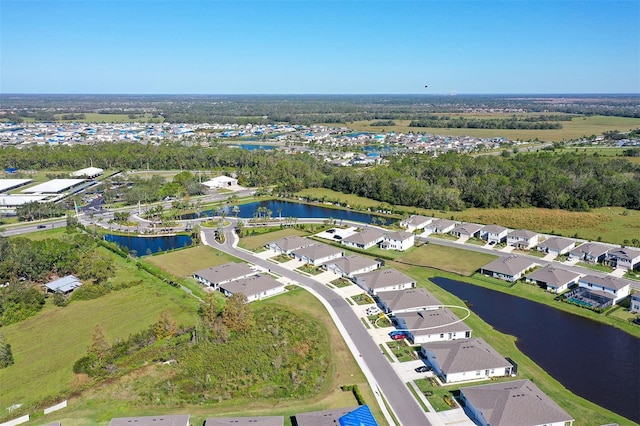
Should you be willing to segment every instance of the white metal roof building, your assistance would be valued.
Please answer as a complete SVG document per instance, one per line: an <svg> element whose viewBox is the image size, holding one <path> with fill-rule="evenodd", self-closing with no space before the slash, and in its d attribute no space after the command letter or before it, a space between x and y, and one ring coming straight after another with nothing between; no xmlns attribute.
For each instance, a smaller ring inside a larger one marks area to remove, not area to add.
<svg viewBox="0 0 640 426"><path fill-rule="evenodd" d="M103 174L104 170L100 168L93 167L89 167L71 173L71 176L75 178L85 177L86 178L94 178Z"/></svg>
<svg viewBox="0 0 640 426"><path fill-rule="evenodd" d="M34 180L30 179L0 179L0 193L2 193L25 185L32 182Z"/></svg>
<svg viewBox="0 0 640 426"><path fill-rule="evenodd" d="M24 193L37 194L57 194L70 189L86 181L83 179L54 179L47 182L20 191Z"/></svg>
<svg viewBox="0 0 640 426"><path fill-rule="evenodd" d="M0 197L0 209L5 208L14 208L30 202L39 202L47 198L46 196L42 195L4 195Z"/></svg>

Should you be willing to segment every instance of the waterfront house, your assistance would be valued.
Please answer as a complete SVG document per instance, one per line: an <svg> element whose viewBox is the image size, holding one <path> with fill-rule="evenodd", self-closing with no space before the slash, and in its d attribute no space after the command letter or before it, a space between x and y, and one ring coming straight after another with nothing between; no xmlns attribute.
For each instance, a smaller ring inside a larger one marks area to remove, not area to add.
<svg viewBox="0 0 640 426"><path fill-rule="evenodd" d="M376 297L381 308L385 313L393 313L395 314L408 312L435 309L443 304L427 290L423 288L410 288L411 289L379 292Z"/></svg>
<svg viewBox="0 0 640 426"><path fill-rule="evenodd" d="M588 275L581 277L578 281L579 287L583 288L597 295L603 296L612 300L612 304L616 304L630 294L631 281L623 278L620 278L609 275L603 277L594 275Z"/></svg>
<svg viewBox="0 0 640 426"><path fill-rule="evenodd" d="M434 372L446 383L458 382L471 380L488 379L492 377L498 377L511 375L513 366L480 337L471 339L464 339L442 342L434 342L422 344L420 350L422 355L433 368Z"/></svg>
<svg viewBox="0 0 640 426"><path fill-rule="evenodd" d="M401 313L394 316L398 330L403 331L414 344L420 344L429 342L444 341L467 338L471 337L471 329L447 308L439 308L439 309Z"/></svg>
<svg viewBox="0 0 640 426"><path fill-rule="evenodd" d="M570 287L577 284L581 274L559 268L558 268L550 264L542 268L534 271L526 275L525 278L526 282L534 283L544 288L548 291L555 293L561 293L565 291Z"/></svg>
<svg viewBox="0 0 640 426"><path fill-rule="evenodd" d="M460 397L464 404L467 415L477 424L483 426L572 426L574 419L570 416L545 394L530 380L518 380L466 387L460 389Z"/></svg>
<svg viewBox="0 0 640 426"><path fill-rule="evenodd" d="M631 298L630 309L631 312L640 313L640 291L636 293L632 294Z"/></svg>
<svg viewBox="0 0 640 426"><path fill-rule="evenodd" d="M482 267L480 271L483 274L496 278L511 282L514 282L521 278L524 273L538 265L532 260L523 256L512 255L507 257L502 257Z"/></svg>
<svg viewBox="0 0 640 426"><path fill-rule="evenodd" d="M413 288L416 286L416 281L402 273L394 269L382 269L362 274L354 275L354 282L370 294L374 295L380 292Z"/></svg>

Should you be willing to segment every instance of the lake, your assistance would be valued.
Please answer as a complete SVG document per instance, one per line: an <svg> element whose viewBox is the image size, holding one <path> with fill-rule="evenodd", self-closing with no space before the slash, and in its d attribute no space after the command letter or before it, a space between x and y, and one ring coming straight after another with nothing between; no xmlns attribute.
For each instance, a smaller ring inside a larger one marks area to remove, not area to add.
<svg viewBox="0 0 640 426"><path fill-rule="evenodd" d="M471 310L500 332L516 336L518 348L573 393L635 421L640 423L640 339L610 326L524 299L470 284L441 277L437 277L430 280L445 290L472 304Z"/></svg>
<svg viewBox="0 0 640 426"><path fill-rule="evenodd" d="M285 201L270 200L239 205L239 209L238 216L242 218L253 218L260 208L265 208L271 211L271 217L276 218L280 217L313 218L319 219L330 218L337 220L346 220L364 223L371 223L374 217L379 218L375 220L379 223L381 218L384 224L391 224L394 220L371 214L346 210L328 208L320 205L315 205ZM187 214L180 217L183 220L195 219L197 216L193 214ZM226 216L234 216L233 207L226 207ZM201 213L201 216L210 216L215 214L215 212L208 210Z"/></svg>
<svg viewBox="0 0 640 426"><path fill-rule="evenodd" d="M138 256L142 256L155 253L189 246L193 243L190 236L186 235L160 236L145 237L133 236L127 236L108 234L103 238L107 241L114 242L121 246L128 248L129 251L135 251Z"/></svg>

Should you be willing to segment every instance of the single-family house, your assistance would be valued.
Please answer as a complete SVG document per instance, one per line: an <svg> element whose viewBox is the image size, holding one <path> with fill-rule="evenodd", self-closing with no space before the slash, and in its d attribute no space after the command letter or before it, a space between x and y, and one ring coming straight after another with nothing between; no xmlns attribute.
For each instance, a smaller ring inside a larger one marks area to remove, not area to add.
<svg viewBox="0 0 640 426"><path fill-rule="evenodd" d="M532 260L524 256L510 255L512 256L502 257L482 267L480 273L507 281L514 282L521 278L524 273L538 265Z"/></svg>
<svg viewBox="0 0 640 426"><path fill-rule="evenodd" d="M575 247L575 240L570 239L561 237L553 236L542 242L538 244L537 249L538 250L549 254L553 254L557 256L562 255L567 253Z"/></svg>
<svg viewBox="0 0 640 426"><path fill-rule="evenodd" d="M536 283L538 285L553 293L561 293L565 291L570 287L577 284L581 274L576 273L571 271L559 268L558 268L550 264L542 268L534 271L526 275L525 278L526 282Z"/></svg>
<svg viewBox="0 0 640 426"><path fill-rule="evenodd" d="M507 244L521 250L528 250L538 245L539 234L532 231L521 229L511 231L507 235Z"/></svg>
<svg viewBox="0 0 640 426"><path fill-rule="evenodd" d="M398 329L406 333L411 341L415 344L420 344L430 342L444 341L467 338L470 338L472 330L446 307L433 310L417 311L401 313L394 316Z"/></svg>
<svg viewBox="0 0 640 426"><path fill-rule="evenodd" d="M433 368L434 372L446 383L449 383L512 375L513 365L494 350L487 342L480 338L474 338L440 342L422 343L420 351L423 356Z"/></svg>
<svg viewBox="0 0 640 426"><path fill-rule="evenodd" d="M605 259L606 255L611 248L611 247L603 244L587 242L573 249L569 253L568 260L578 259L579 260L583 260L590 263L600 263Z"/></svg>
<svg viewBox="0 0 640 426"><path fill-rule="evenodd" d="M485 240L489 243L499 244L506 241L509 229L502 226L493 224L484 226L480 231L480 238Z"/></svg>
<svg viewBox="0 0 640 426"><path fill-rule="evenodd" d="M128 417L116 418L112 418L108 426L129 426L133 425L140 426L189 426L190 415L156 415L154 416Z"/></svg>
<svg viewBox="0 0 640 426"><path fill-rule="evenodd" d="M422 229L426 226L433 221L434 218L420 215L412 215L407 218L401 221L399 225L404 228L409 232L413 232L413 231Z"/></svg>
<svg viewBox="0 0 640 426"><path fill-rule="evenodd" d="M372 247L376 245L382 241L384 237L384 233L380 230L372 227L368 227L361 231L344 238L341 240L341 244L346 246L360 249L365 250Z"/></svg>
<svg viewBox="0 0 640 426"><path fill-rule="evenodd" d="M367 404L361 406L346 408L319 411L296 414L293 424L297 426L377 426L378 424L370 410Z"/></svg>
<svg viewBox="0 0 640 426"><path fill-rule="evenodd" d="M484 226L476 224L470 223L463 223L455 226L450 232L450 234L459 238L464 237L470 238L474 238L479 237L480 231Z"/></svg>
<svg viewBox="0 0 640 426"><path fill-rule="evenodd" d="M45 284L48 292L53 293L68 294L83 284L78 278L73 275L68 275L61 278L52 281Z"/></svg>
<svg viewBox="0 0 640 426"><path fill-rule="evenodd" d="M640 250L633 249L626 247L622 247L609 250L606 256L606 260L612 267L630 270L632 270L640 267Z"/></svg>
<svg viewBox="0 0 640 426"><path fill-rule="evenodd" d="M344 252L342 249L325 244L319 243L315 243L311 245L297 249L291 252L291 255L296 259L315 266L319 265L340 257L344 256Z"/></svg>
<svg viewBox="0 0 640 426"><path fill-rule="evenodd" d="M218 176L211 179L201 184L205 186L210 189L228 188L232 187L236 187L238 184L238 180L234 178L222 175L223 176Z"/></svg>
<svg viewBox="0 0 640 426"><path fill-rule="evenodd" d="M362 274L358 274L354 276L354 282L370 294L375 295L380 292L413 288L416 286L416 281L402 273L394 269L381 269Z"/></svg>
<svg viewBox="0 0 640 426"><path fill-rule="evenodd" d="M349 407L347 408L343 408L310 412L295 414L295 426L310 426L339 425L339 418L359 407Z"/></svg>
<svg viewBox="0 0 640 426"><path fill-rule="evenodd" d="M382 266L382 261L377 259L373 259L354 254L353 255L345 256L323 263L324 268L340 276L351 278L355 275L369 272L378 269Z"/></svg>
<svg viewBox="0 0 640 426"><path fill-rule="evenodd" d="M538 388L534 383L528 380L508 381L460 388L460 398L464 402L467 415L477 424L484 426L572 426L574 419Z"/></svg>
<svg viewBox="0 0 640 426"><path fill-rule="evenodd" d="M246 263L237 263L232 262L221 265L217 265L209 268L194 272L193 276L197 281L203 285L210 287L214 289L218 289L220 285L231 281L249 277L257 274L257 271L253 269Z"/></svg>
<svg viewBox="0 0 640 426"><path fill-rule="evenodd" d="M285 291L285 285L268 275L255 275L253 276L228 282L220 285L219 289L225 296L229 297L237 293L243 293L247 298L248 302L262 299Z"/></svg>
<svg viewBox="0 0 640 426"><path fill-rule="evenodd" d="M594 275L587 275L580 278L578 282L579 287L584 288L591 292L610 298L614 304L623 299L630 294L631 284L632 282L629 280L608 275L602 277Z"/></svg>
<svg viewBox="0 0 640 426"><path fill-rule="evenodd" d="M284 426L284 416L256 416L254 417L229 417L211 418L207 418L204 423L204 426Z"/></svg>
<svg viewBox="0 0 640 426"><path fill-rule="evenodd" d="M285 254L290 255L292 251L315 244L314 240L307 239L296 235L292 235L275 240L270 242L266 244L266 248L274 251L279 254Z"/></svg>
<svg viewBox="0 0 640 426"><path fill-rule="evenodd" d="M435 309L443 304L427 290L423 288L411 288L404 290L386 291L378 293L376 297L381 308L386 313L392 313L397 314L406 312Z"/></svg>
<svg viewBox="0 0 640 426"><path fill-rule="evenodd" d="M385 234L383 239L380 243L380 247L383 249L400 251L404 251L414 246L415 240L415 234L409 232L401 231L396 231Z"/></svg>
<svg viewBox="0 0 640 426"><path fill-rule="evenodd" d="M632 294L631 298L630 309L631 312L635 312L640 313L640 291L636 293Z"/></svg>
<svg viewBox="0 0 640 426"><path fill-rule="evenodd" d="M447 219L434 219L431 223L427 224L424 229L427 234L435 233L438 234L444 234L449 232L455 228L457 222Z"/></svg>

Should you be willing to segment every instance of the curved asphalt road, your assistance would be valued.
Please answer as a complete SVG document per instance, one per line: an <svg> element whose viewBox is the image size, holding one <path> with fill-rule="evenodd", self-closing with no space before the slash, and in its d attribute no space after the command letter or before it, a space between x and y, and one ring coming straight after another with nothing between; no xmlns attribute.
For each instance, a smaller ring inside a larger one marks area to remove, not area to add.
<svg viewBox="0 0 640 426"><path fill-rule="evenodd" d="M318 297L325 300L335 312L334 321L339 321L348 335L344 337L364 371L365 375L370 374L376 382L373 387L373 391L377 393L376 384L393 410L394 414L401 425L413 426L426 425L431 425L424 412L407 387L400 379L387 359L382 353L348 303L329 288L306 276L296 273L271 262L258 258L247 252L233 247L234 237L233 224L225 229L225 243L213 247L231 254L241 259L267 269L299 283L303 286L310 289ZM214 230L205 229L205 238L209 241L214 241Z"/></svg>

